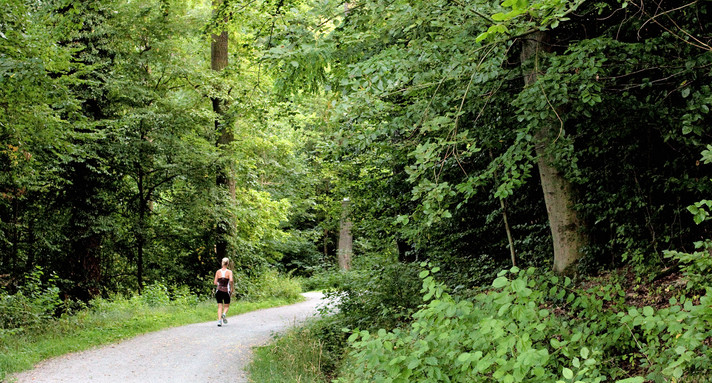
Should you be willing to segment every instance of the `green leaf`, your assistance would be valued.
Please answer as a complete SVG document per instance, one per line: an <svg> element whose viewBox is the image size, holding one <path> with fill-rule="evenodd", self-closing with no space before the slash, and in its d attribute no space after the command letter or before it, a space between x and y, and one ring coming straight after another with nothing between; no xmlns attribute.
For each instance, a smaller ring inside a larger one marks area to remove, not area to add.
<svg viewBox="0 0 712 383"><path fill-rule="evenodd" d="M414 358L408 363L407 368L412 370L413 369L420 365L420 360Z"/></svg>
<svg viewBox="0 0 712 383"><path fill-rule="evenodd" d="M616 383L644 383L645 381L646 380L642 377L631 377L633 378L628 378L621 380L617 380Z"/></svg>
<svg viewBox="0 0 712 383"><path fill-rule="evenodd" d="M508 284L508 279L505 277L498 277L493 281L492 286L495 288L502 288Z"/></svg>
<svg viewBox="0 0 712 383"><path fill-rule="evenodd" d="M572 370L568 368L563 368L563 369L562 373L565 379L572 379L574 375Z"/></svg>

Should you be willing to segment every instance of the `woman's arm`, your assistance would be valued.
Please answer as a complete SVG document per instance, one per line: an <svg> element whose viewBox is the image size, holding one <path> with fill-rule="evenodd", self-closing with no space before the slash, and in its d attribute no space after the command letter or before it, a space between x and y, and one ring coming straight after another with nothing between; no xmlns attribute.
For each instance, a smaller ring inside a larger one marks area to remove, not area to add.
<svg viewBox="0 0 712 383"><path fill-rule="evenodd" d="M234 272L230 271L229 276L229 286L230 284L229 291L231 292L231 296L234 292L234 284L233 273Z"/></svg>
<svg viewBox="0 0 712 383"><path fill-rule="evenodd" d="M218 271L216 271L215 274L214 281L214 285L218 285Z"/></svg>

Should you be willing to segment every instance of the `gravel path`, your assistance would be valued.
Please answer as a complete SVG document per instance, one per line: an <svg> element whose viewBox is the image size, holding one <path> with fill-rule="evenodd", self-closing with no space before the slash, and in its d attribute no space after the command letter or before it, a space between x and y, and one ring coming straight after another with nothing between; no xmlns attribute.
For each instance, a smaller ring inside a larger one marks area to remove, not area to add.
<svg viewBox="0 0 712 383"><path fill-rule="evenodd" d="M306 293L307 300L298 304L261 310L228 317L229 323L217 328L217 321L213 321L168 329L139 336L123 342L51 359L38 364L34 369L16 375L17 382L100 382L105 383L152 382L160 383L173 382L248 382L244 369L250 359L252 346L267 344L272 335L313 315L323 296L319 293Z"/></svg>

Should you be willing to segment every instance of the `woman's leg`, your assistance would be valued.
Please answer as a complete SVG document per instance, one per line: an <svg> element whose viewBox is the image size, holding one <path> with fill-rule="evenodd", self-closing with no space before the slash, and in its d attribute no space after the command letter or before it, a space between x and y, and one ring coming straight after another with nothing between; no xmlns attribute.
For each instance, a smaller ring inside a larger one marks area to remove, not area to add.
<svg viewBox="0 0 712 383"><path fill-rule="evenodd" d="M222 313L223 305L222 303L218 303L218 312L217 310L218 317L218 321L220 321L222 317Z"/></svg>

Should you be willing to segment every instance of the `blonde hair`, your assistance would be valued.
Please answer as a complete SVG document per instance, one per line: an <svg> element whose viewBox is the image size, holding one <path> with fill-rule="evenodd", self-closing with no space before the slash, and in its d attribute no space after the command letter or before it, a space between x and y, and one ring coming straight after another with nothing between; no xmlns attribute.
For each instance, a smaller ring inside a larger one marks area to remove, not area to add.
<svg viewBox="0 0 712 383"><path fill-rule="evenodd" d="M230 260L228 260L230 259L226 257L222 259L222 265L225 266L229 265Z"/></svg>

